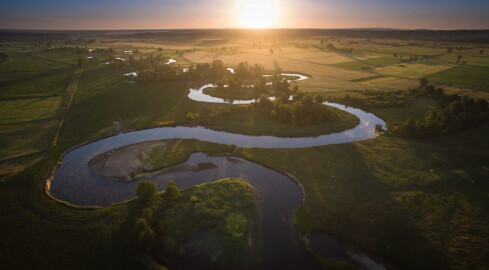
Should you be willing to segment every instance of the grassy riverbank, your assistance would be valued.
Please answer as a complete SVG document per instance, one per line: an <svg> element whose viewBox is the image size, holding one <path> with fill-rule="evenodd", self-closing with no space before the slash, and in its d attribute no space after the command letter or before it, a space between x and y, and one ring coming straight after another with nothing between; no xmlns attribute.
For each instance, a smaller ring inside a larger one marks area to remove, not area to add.
<svg viewBox="0 0 489 270"><path fill-rule="evenodd" d="M256 111L244 112L240 112L220 115L216 117L201 117L196 123L212 129L217 130L235 133L259 136L260 135L267 135L281 137L299 137L316 136L338 132L354 128L359 124L359 119L353 115L335 108L331 108L334 115L333 119L321 124L313 125L287 124L281 123Z"/></svg>
<svg viewBox="0 0 489 270"><path fill-rule="evenodd" d="M250 87L246 87L235 89L227 89L229 88L220 89L216 87L208 87L203 90L203 93L211 96L221 98L225 100L246 100L257 99L262 93L257 92L256 90Z"/></svg>
<svg viewBox="0 0 489 270"><path fill-rule="evenodd" d="M451 137L428 141L404 140L384 135L374 140L338 145L300 149L239 149L239 155L277 170L291 172L304 186L306 193L305 203L296 212L296 224L303 232L318 231L333 234L344 241L396 266L409 268L456 269L467 269L487 266L489 227L489 209L487 203L489 186L487 181L489 177L487 165L489 147L486 136L489 129L488 125Z"/></svg>

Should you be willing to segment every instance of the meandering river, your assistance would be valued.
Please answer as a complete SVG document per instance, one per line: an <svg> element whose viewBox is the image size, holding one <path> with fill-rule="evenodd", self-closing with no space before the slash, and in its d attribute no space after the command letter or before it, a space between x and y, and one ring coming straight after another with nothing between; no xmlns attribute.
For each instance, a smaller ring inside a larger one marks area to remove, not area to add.
<svg viewBox="0 0 489 270"><path fill-rule="evenodd" d="M385 122L373 114L357 109L334 103L324 102L328 106L332 106L356 115L361 121L355 128L341 132L314 137L286 138L270 136L254 136L217 131L201 127L166 127L127 132L93 142L74 149L66 154L50 185L50 193L56 198L78 205L91 205L106 206L134 197L138 182L124 183L100 177L91 172L87 163L97 155L113 149L144 141L178 138L192 138L204 141L235 145L239 147L274 148L299 148L352 142L376 137L375 126L380 125L385 129ZM301 188L290 177L252 162L241 159L230 160L224 157L210 157L202 153L194 153L185 164L192 165L202 162L215 162L219 167L196 172L176 172L168 174L153 174L150 180L155 181L159 189L163 189L170 180L174 180L180 189L226 177L242 178L256 188L261 195L257 199L257 207L251 230L251 246L247 247L237 259L244 268L253 269L315 269L319 267L316 261L306 250L301 242L299 233L293 223L293 211L300 205L303 196ZM312 248L323 255L340 259L354 259L365 255L350 250L346 251L338 240L319 234L311 236ZM193 252L194 259L175 262L172 269L181 269L206 264L210 268L218 267L205 253ZM202 87L189 90L188 98L199 102L228 103L224 100L204 94L203 89L216 86L209 84ZM238 100L229 103L236 104L248 104L256 100ZM372 261L370 269L386 269ZM302 74L285 74L301 79L308 79Z"/></svg>

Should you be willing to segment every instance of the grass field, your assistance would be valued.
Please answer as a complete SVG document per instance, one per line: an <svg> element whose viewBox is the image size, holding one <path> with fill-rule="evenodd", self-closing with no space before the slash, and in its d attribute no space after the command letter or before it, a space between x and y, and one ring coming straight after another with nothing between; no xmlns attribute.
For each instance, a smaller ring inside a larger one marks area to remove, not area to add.
<svg viewBox="0 0 489 270"><path fill-rule="evenodd" d="M383 66L395 64L400 62L400 60L401 59L390 56L381 56L383 57L371 58L363 59L346 62L334 64L331 66L342 68L354 70L366 70L381 66Z"/></svg>
<svg viewBox="0 0 489 270"><path fill-rule="evenodd" d="M17 52L9 50L5 52L10 56L10 60L0 63L0 97L10 97L30 95L43 95L61 93L65 91L70 81L76 66L71 63L66 63L56 59L56 54L52 59L48 58L43 58L36 56L37 51L30 55L25 52Z"/></svg>
<svg viewBox="0 0 489 270"><path fill-rule="evenodd" d="M151 126L166 125L181 121L186 122L188 112L198 113L202 115L210 114L217 108L223 106L211 104L203 104L191 101L187 97L189 84L184 82L168 82L156 84L141 85L128 83L123 81L123 71L109 70L105 65L95 65L85 70L78 85L78 89L64 126L61 131L62 135L60 139L80 142L85 139L114 133L114 121L121 120L124 129L131 129Z"/></svg>
<svg viewBox="0 0 489 270"><path fill-rule="evenodd" d="M433 61L437 61L446 63L451 64L457 64L458 55L462 56L461 61L466 61L466 64L470 65L485 66L489 66L489 51L481 54L477 51L481 49L475 49L477 50L461 51L455 51L451 53L447 53L433 58Z"/></svg>
<svg viewBox="0 0 489 270"><path fill-rule="evenodd" d="M489 66L481 66L461 65L457 65L457 66L432 74L427 77L430 82L434 82L469 88L489 91Z"/></svg>
<svg viewBox="0 0 489 270"><path fill-rule="evenodd" d="M484 260L487 255L489 219L487 201L488 191L487 142L485 134L489 129L486 127L451 138L445 138L435 142L406 141L386 136L373 140L348 144L302 149L275 150L265 149L240 149L239 153L248 159L282 171L292 172L306 188L306 202L296 212L296 223L302 231L320 231L338 236L347 242L370 252L398 266L412 269L420 267L434 269L469 269L488 265Z"/></svg>
<svg viewBox="0 0 489 270"><path fill-rule="evenodd" d="M48 120L46 121L40 121L33 123L3 124L0 131L0 160L2 160L46 150L51 146L52 138L53 138L57 122L56 120Z"/></svg>
<svg viewBox="0 0 489 270"><path fill-rule="evenodd" d="M63 97L50 97L46 98L36 98L20 99L0 100L0 124L6 124L26 122L34 121L56 117L59 112L63 99Z"/></svg>
<svg viewBox="0 0 489 270"><path fill-rule="evenodd" d="M221 98L227 100L248 100L255 99L259 98L259 97L261 93L258 92L252 88L245 87L237 89L227 89L223 90L216 87L215 87L204 88L203 93L211 96Z"/></svg>
<svg viewBox="0 0 489 270"><path fill-rule="evenodd" d="M236 133L252 135L269 135L281 137L299 137L316 136L338 132L354 128L359 123L359 119L355 116L338 110L334 110L338 118L322 124L316 125L297 125L283 124L272 119L264 116L257 112L242 112L214 117L202 117L196 122L200 124L215 130L227 131L232 133Z"/></svg>
<svg viewBox="0 0 489 270"><path fill-rule="evenodd" d="M423 63L414 62L416 63L406 63L395 65L380 67L374 69L377 73L394 77L412 79L418 79L448 69L453 66L449 65L444 65L428 63L421 62Z"/></svg>

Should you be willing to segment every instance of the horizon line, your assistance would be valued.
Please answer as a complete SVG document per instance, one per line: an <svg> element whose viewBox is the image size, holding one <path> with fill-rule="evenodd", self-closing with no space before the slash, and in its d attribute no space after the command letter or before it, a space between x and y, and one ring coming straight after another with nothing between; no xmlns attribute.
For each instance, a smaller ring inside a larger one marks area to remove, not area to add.
<svg viewBox="0 0 489 270"><path fill-rule="evenodd" d="M310 27L282 27L260 28L227 27L217 28L213 28L211 27L207 28L201 27L203 28L123 28L79 29L46 29L38 28L40 29L32 28L1 28L0 26L0 31L6 31L4 30L15 31L83 31L161 31L184 30L251 30L255 31L278 30L348 30L393 31L489 31L489 28L470 28L448 29L419 28L414 29L412 28L399 28L377 27L370 27L348 28L332 28Z"/></svg>

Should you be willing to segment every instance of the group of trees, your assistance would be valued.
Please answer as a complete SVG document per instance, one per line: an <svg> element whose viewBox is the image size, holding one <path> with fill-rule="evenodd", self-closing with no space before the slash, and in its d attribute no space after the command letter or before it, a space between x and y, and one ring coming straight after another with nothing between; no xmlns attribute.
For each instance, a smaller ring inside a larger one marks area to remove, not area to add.
<svg viewBox="0 0 489 270"><path fill-rule="evenodd" d="M166 227L165 220L159 215L157 213L158 208L162 205L166 207L170 207L178 201L180 197L180 191L174 182L169 182L162 197L158 195L156 186L154 182L144 180L139 183L137 190L137 196L142 210L139 218L136 220L135 229L138 246L147 253L150 253L157 249L160 244L160 238L165 233Z"/></svg>
<svg viewBox="0 0 489 270"><path fill-rule="evenodd" d="M281 70L279 69L275 70L273 74L268 75L264 75L264 69L262 65L247 66L246 61L240 72L238 72L240 65L239 65L234 74L228 74L217 82L217 88L228 94L239 92L245 88L247 92L253 91L255 96L263 94L271 96L280 97L285 100L291 95L298 92L298 87L294 86L292 89L288 78L281 75Z"/></svg>
<svg viewBox="0 0 489 270"><path fill-rule="evenodd" d="M89 51L89 49L85 46L62 46L53 48L52 49L60 51L71 52L73 52L77 54L81 54L88 53ZM48 45L48 47L52 47L50 46Z"/></svg>
<svg viewBox="0 0 489 270"><path fill-rule="evenodd" d="M180 65L171 65L165 64L168 59L163 60L163 56L159 55L155 57L151 56L146 57L132 63L130 59L129 64L137 66L138 76L137 80L141 83L174 80L201 81L205 80L214 81L221 80L225 75L229 74L222 61L218 60L213 61L211 64L207 63L192 65L187 69L185 71Z"/></svg>
<svg viewBox="0 0 489 270"><path fill-rule="evenodd" d="M265 115L269 116L282 123L292 124L301 124L305 125L310 124L320 124L332 119L334 115L330 108L322 104L323 100L322 96L319 95L315 97L308 95L295 94L292 101L286 100L279 98L272 102L267 96L263 95L259 98L258 102L252 105L256 110Z"/></svg>
<svg viewBox="0 0 489 270"><path fill-rule="evenodd" d="M365 90L357 92L355 96L350 96L350 94L346 94L345 96L338 98L330 98L330 100L346 105L359 108L364 108L364 109L373 107L377 108L396 107L404 107L406 103L408 92L401 90L393 91L371 90Z"/></svg>
<svg viewBox="0 0 489 270"><path fill-rule="evenodd" d="M411 118L406 121L388 123L387 127L390 133L402 137L411 137L426 138L452 134L458 131L473 127L489 121L489 110L487 101L483 99L475 100L472 98L464 97L462 98L457 95L444 95L437 104L436 108L432 109L426 117L418 119Z"/></svg>
<svg viewBox="0 0 489 270"><path fill-rule="evenodd" d="M422 97L438 99L445 97L445 90L439 87L435 87L435 85L430 84L426 78L420 78L418 87L412 87L405 90L388 91L376 90L363 90L356 93L362 96L357 95L352 97L348 94L341 98L336 98L331 100L347 105L362 108L367 108L404 107L409 101L409 99Z"/></svg>

